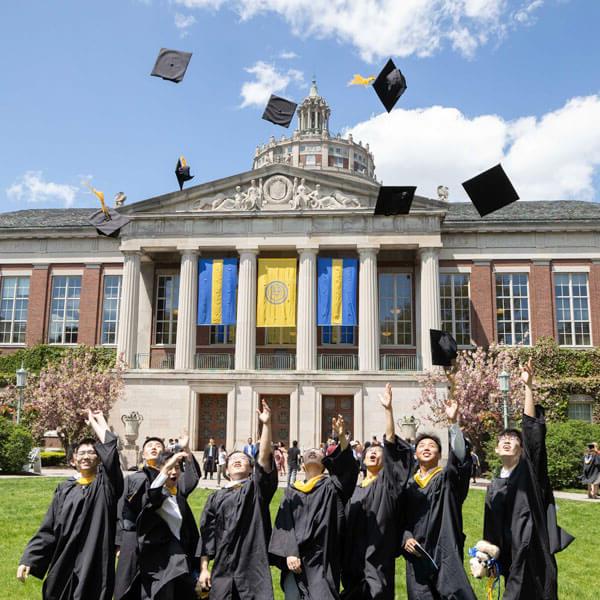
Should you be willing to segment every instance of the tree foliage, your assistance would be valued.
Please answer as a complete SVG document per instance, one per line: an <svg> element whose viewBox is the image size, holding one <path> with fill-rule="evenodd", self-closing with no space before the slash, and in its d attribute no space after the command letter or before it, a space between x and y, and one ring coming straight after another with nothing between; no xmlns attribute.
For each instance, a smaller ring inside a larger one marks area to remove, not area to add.
<svg viewBox="0 0 600 600"><path fill-rule="evenodd" d="M7 472L20 472L28 460L33 444L33 440L30 432L24 427L20 426L5 418L0 418L0 471Z"/></svg>

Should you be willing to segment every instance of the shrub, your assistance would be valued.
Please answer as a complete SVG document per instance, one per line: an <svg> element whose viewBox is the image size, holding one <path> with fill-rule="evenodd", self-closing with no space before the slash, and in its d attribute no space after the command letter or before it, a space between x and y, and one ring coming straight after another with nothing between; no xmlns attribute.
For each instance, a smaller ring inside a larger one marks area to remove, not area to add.
<svg viewBox="0 0 600 600"><path fill-rule="evenodd" d="M23 467L27 463L33 444L33 440L30 432L25 428L14 423L7 419L0 418L0 471L9 472L21 472Z"/></svg>
<svg viewBox="0 0 600 600"><path fill-rule="evenodd" d="M41 462L43 467L51 467L66 464L66 455L64 450L56 450L42 451L40 454Z"/></svg>
<svg viewBox="0 0 600 600"><path fill-rule="evenodd" d="M554 489L582 486L579 478L582 473L582 459L587 444L593 441L600 441L600 425L577 420L571 420L563 422L548 423L546 441L548 457L548 471L551 484ZM496 476L499 472L501 463L494 451L496 444L496 436L492 436L485 446L486 458L492 475Z"/></svg>

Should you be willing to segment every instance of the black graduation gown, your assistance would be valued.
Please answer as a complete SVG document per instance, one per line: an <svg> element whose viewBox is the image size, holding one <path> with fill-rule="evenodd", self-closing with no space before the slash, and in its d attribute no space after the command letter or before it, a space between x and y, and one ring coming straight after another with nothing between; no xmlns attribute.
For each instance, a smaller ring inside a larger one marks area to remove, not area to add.
<svg viewBox="0 0 600 600"><path fill-rule="evenodd" d="M586 455L584 460L583 469L583 473L581 479L582 483L587 485L591 484L595 484L600 474L600 455L595 454L590 456L591 455ZM587 464L585 459L589 460Z"/></svg>
<svg viewBox="0 0 600 600"><path fill-rule="evenodd" d="M433 580L429 580L416 571L413 556L403 552L406 559L406 581L409 600L476 600L476 596L470 584L463 565L465 536L463 532L462 507L468 493L472 463L467 443L465 459L461 463L451 449L445 468L433 478L425 488L421 488L412 477L409 482L402 506L405 524L402 539L402 548L407 539L414 538L420 543L437 564L439 571Z"/></svg>
<svg viewBox="0 0 600 600"><path fill-rule="evenodd" d="M269 505L277 489L278 482L276 469L271 457L271 469L268 474L256 461L253 476L240 485L218 490L209 497L202 514L200 524L200 538L196 553L196 557L207 556L212 562L210 600L223 600L232 598L235 592L241 600L273 600L273 590L267 550L271 529Z"/></svg>
<svg viewBox="0 0 600 600"><path fill-rule="evenodd" d="M501 551L499 560L505 579L504 600L557 600L557 568L554 554L567 546L574 538L558 527L554 499L548 476L545 439L546 429L543 409L536 405L536 417L523 416L522 430L523 440L523 452L520 460L508 478L496 478L491 482L486 495L484 522L484 538L499 547Z"/></svg>
<svg viewBox="0 0 600 600"><path fill-rule="evenodd" d="M366 487L356 486L351 499L346 508L347 521L342 570L342 581L344 589L341 596L345 600L393 600L395 585L395 563L399 534L397 515L398 501L407 483L412 464L412 451L410 445L396 436L394 442L385 441L383 453L383 468L373 482Z"/></svg>
<svg viewBox="0 0 600 600"><path fill-rule="evenodd" d="M301 558L302 572L294 576L303 600L334 600L339 598L339 589L342 557L342 550L345 516L344 508L352 494L358 474L358 466L353 456L350 446L343 451L338 447L332 454L324 459L323 463L330 476L319 480L311 492L306 493L291 487L287 488L277 514L269 548L273 563L282 570L282 583L288 572L286 559L289 555Z"/></svg>
<svg viewBox="0 0 600 600"><path fill-rule="evenodd" d="M138 555L138 543L136 525L137 520L145 503L147 491L159 470L146 466L125 478L125 488L119 504L119 519L117 527L116 545L120 547L120 552L116 571L115 592L115 600L139 600L141 592L139 576ZM187 497L197 486L199 477L200 469L196 460L192 455L193 468L185 469L179 480L178 485L183 495Z"/></svg>
<svg viewBox="0 0 600 600"><path fill-rule="evenodd" d="M138 559L142 599L150 598L158 600L191 600L195 598L194 591L195 580L191 574L196 570L195 553L199 537L198 529L191 509L186 498L195 490L200 477L197 463L194 459L185 463L185 469L179 479L176 499L182 518L179 540L171 531L167 524L157 511L169 496L169 492L163 486L156 488L149 487L144 500L144 505L136 523L138 539Z"/></svg>
<svg viewBox="0 0 600 600"><path fill-rule="evenodd" d="M58 485L51 504L38 531L28 544L19 564L29 565L31 575L44 580L42 596L44 600L111 600L114 588L115 532L117 517L117 504L123 488L123 480L117 447L117 436L107 431L104 443L96 443L95 448L101 462L95 480L87 486L80 486L73 477Z"/></svg>

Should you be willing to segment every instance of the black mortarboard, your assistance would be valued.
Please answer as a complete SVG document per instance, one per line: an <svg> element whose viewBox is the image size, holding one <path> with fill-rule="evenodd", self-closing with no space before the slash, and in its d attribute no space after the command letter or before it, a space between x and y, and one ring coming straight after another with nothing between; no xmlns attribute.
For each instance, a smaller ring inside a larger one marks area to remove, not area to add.
<svg viewBox="0 0 600 600"><path fill-rule="evenodd" d="M430 329L430 340L431 348L432 364L436 366L448 367L452 366L452 361L458 356L458 348L455 340L452 335L446 332L438 330Z"/></svg>
<svg viewBox="0 0 600 600"><path fill-rule="evenodd" d="M375 215L383 215L388 216L402 214L408 214L416 191L416 186L381 186L379 190L377 201L374 212Z"/></svg>
<svg viewBox="0 0 600 600"><path fill-rule="evenodd" d="M500 164L499 164L483 172L462 184L465 190L481 217L482 217L502 208L518 200L519 196Z"/></svg>
<svg viewBox="0 0 600 600"><path fill-rule="evenodd" d="M413 564L416 576L419 581L425 581L434 579L438 572L439 568L435 561L423 547L422 545L417 542L416 544L416 548L419 554L417 555L406 553L406 559Z"/></svg>
<svg viewBox="0 0 600 600"><path fill-rule="evenodd" d="M178 83L183 80L191 57L192 53L185 52L163 48L161 48L152 71L150 75Z"/></svg>
<svg viewBox="0 0 600 600"><path fill-rule="evenodd" d="M107 236L117 237L119 230L129 223L131 219L112 209L107 208L110 218L109 220L106 215L102 210L98 210L89 217L89 221L97 230L100 233Z"/></svg>
<svg viewBox="0 0 600 600"><path fill-rule="evenodd" d="M272 94L265 108L262 118L273 123L287 128L290 124L298 104Z"/></svg>
<svg viewBox="0 0 600 600"><path fill-rule="evenodd" d="M374 89L383 105L389 113L407 88L405 77L395 65L392 59L389 59L384 67L377 77L373 84Z"/></svg>
<svg viewBox="0 0 600 600"><path fill-rule="evenodd" d="M180 189L182 190L184 182L188 181L194 178L194 175L190 175L190 166L188 166L185 159L182 155L178 160L176 167L175 172Z"/></svg>

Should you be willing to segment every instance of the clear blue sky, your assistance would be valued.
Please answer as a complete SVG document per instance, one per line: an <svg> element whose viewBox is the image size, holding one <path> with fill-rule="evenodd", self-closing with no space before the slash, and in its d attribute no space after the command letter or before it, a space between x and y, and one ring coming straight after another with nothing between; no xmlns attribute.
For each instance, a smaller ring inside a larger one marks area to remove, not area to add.
<svg viewBox="0 0 600 600"><path fill-rule="evenodd" d="M256 144L287 132L261 120L262 108L249 96L243 109L242 85L261 75L256 66L290 81L279 93L299 101L306 95L313 72L332 109L331 127L334 133L363 123L363 132L383 122L382 108L372 90L346 86L354 73L375 74L391 55L408 79L408 89L397 106L399 112L389 135L402 137L399 121L403 110L416 128L411 144L420 144L418 110L438 106L457 110L463 126L485 114L504 128L499 140L486 130L479 142L470 127L470 153L483 155L492 137L500 151L510 155L524 187L541 200L553 187L535 186L561 163L570 163L556 196L600 200L600 122L589 122L600 106L600 2L593 0L469 0L474 10L502 9L501 14L446 24L438 49L426 35L411 48L402 48L402 30L386 46L358 25L319 23L319 16L298 21L298 17L272 8L241 18L239 10L253 11L254 1L184 0L107 0L86 3L79 0L23 0L0 2L0 211L39 207L95 206L94 198L80 185L84 175L109 198L124 190L130 203L178 189L173 171L179 154L185 154L196 176L194 185L249 169ZM194 52L185 80L179 85L148 76L161 46ZM394 168L393 148L380 143L375 158L387 183ZM471 28L477 47L460 50L450 42L463 25ZM402 175L431 186L426 173L436 169L437 156L431 163ZM531 166L518 156L531 157L555 144L558 154ZM537 123L525 141L518 119L532 116ZM561 110L574 98L585 98L587 103L566 112ZM431 0L431 19L441 4L451 4L451 0ZM530 150L519 152L515 139L528 142ZM346 0L350 16L362 3ZM417 152L429 155L427 141ZM443 168L461 170L462 164L449 164ZM283 52L296 54L295 58L282 58ZM564 182L573 173L577 183ZM406 28L414 26L408 15Z"/></svg>

